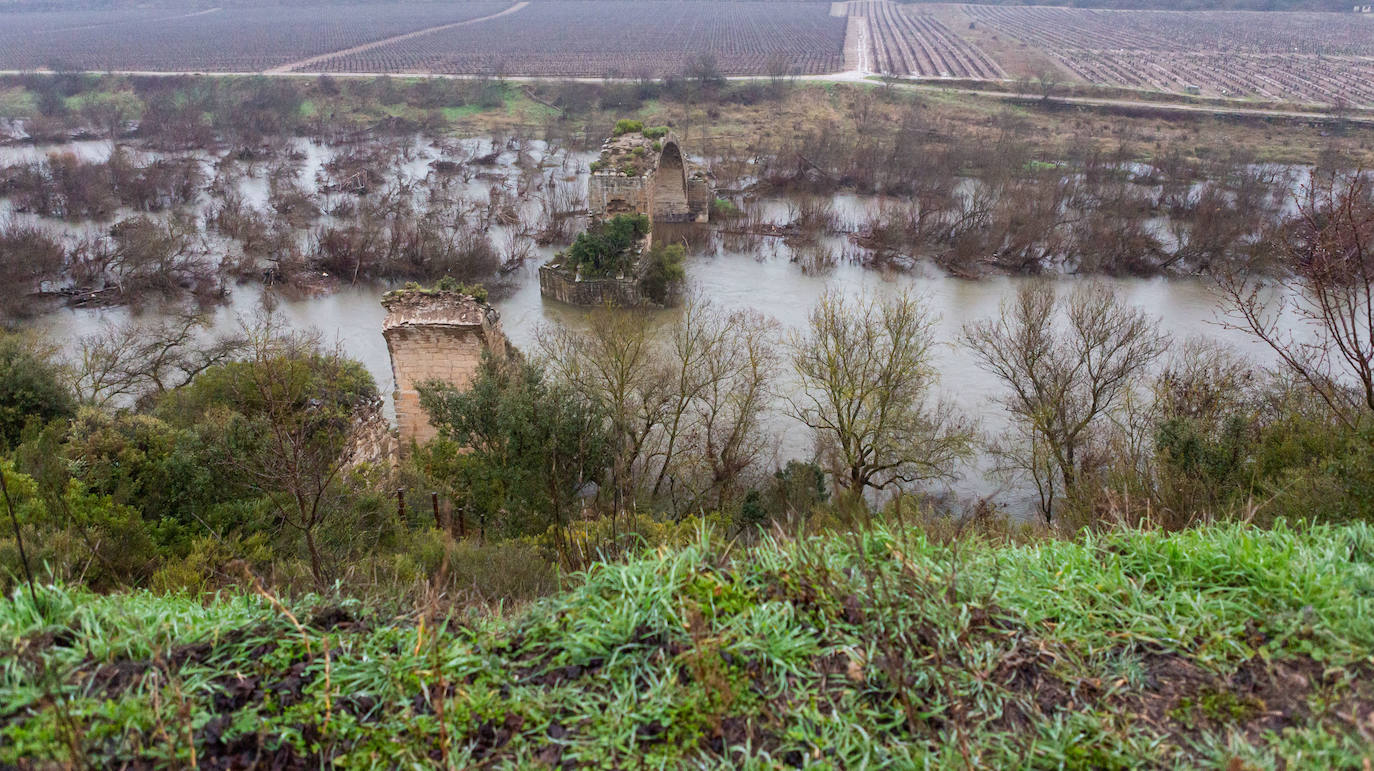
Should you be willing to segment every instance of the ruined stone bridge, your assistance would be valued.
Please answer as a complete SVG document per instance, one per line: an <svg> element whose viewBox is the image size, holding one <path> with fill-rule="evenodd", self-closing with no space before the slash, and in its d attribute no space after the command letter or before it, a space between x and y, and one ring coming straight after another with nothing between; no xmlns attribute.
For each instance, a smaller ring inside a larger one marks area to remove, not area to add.
<svg viewBox="0 0 1374 771"><path fill-rule="evenodd" d="M505 356L509 349L495 309L473 296L458 291L415 289L403 289L387 293L381 302L388 312L383 324L383 333L390 356L395 384L394 398L401 453L405 454L412 443L423 444L437 435L420 403L418 385L430 381L439 381L464 390L475 379L484 350L491 350L494 355Z"/></svg>
<svg viewBox="0 0 1374 771"><path fill-rule="evenodd" d="M629 213L645 214L654 223L703 223L708 221L712 187L705 172L687 159L675 134L669 133L661 139L660 149L654 150L654 141L639 133L629 133L607 141L603 146L601 158L589 181L588 194L589 215L596 219Z"/></svg>

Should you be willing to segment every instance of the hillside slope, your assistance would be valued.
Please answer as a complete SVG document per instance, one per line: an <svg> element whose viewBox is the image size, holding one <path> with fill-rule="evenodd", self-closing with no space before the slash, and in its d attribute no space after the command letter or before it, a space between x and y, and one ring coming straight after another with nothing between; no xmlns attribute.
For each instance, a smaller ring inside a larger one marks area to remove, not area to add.
<svg viewBox="0 0 1374 771"><path fill-rule="evenodd" d="M40 589L41 615L23 591L0 607L0 766L53 767L75 755L97 767L317 768L326 759L341 767L663 767L1032 767L1037 768L1248 767L1369 768L1374 748L1374 528L1358 525L1296 532L1227 526L1174 534L1134 533L1026 546L937 546L908 531L878 528L861 537L766 544L723 557L708 543L592 570L576 588L511 616L381 617L364 607L306 599L280 609L254 594L220 596L209 603L139 593L101 597L59 588Z"/></svg>

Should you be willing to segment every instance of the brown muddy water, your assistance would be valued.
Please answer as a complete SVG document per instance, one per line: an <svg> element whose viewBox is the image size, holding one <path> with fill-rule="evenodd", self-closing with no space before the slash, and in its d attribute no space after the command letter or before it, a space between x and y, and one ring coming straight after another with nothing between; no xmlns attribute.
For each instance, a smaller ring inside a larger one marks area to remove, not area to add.
<svg viewBox="0 0 1374 771"><path fill-rule="evenodd" d="M920 294L938 320L936 357L941 393L992 437L1004 431L1008 423L999 402L999 384L976 366L970 352L956 343L963 325L993 315L1022 279L996 276L970 280L952 277L925 263L902 272L880 272L840 260L830 269L805 272L787 247L774 238L766 240L754 253L731 252L718 244L707 254L692 255L686 264L690 289L726 309L751 309L777 320L783 329L779 342L804 325L808 313L822 292L832 288L849 294L885 296L908 290ZM279 318L293 328L315 330L326 343L335 343L366 366L389 401L393 378L381 328L384 312L378 301L387 286L348 286L325 296L306 298L272 297ZM1267 350L1245 334L1225 327L1217 298L1205 279L1106 279L1118 290L1121 301L1147 310L1178 343L1194 337L1215 339L1262 365L1270 361ZM502 278L492 293L509 338L529 354L537 354L534 337L541 324L579 324L587 312L540 298L536 266L553 255L553 248L539 248L525 266ZM31 322L66 350L75 350L74 342L108 324L124 322L133 313L127 307L95 309L62 309ZM948 490L961 500L992 494L1012 510L1028 509L1028 497L1014 485L1003 485L986 473L987 458L980 456ZM786 415L785 400L780 396L767 424L777 437L774 463L811 455L811 438L804 427ZM252 283L235 286L228 302L212 310L215 326L225 328L244 323L261 310L267 289ZM835 211L842 220L858 221L880 201L849 195L835 196ZM304 148L308 159L301 172L302 181L311 179L328 150L314 145ZM103 143L80 143L66 148L94 160L109 153ZM787 222L787 203L763 201L768 221ZM40 156L40 150L7 148L0 160L9 163ZM265 182L249 178L242 183L249 200L265 198ZM430 155L422 154L413 161L416 174L422 174ZM137 318L155 319L158 306L144 307ZM844 254L844 242L831 238L834 253ZM486 196L485 184L473 186L473 197ZM1066 276L1059 281L1065 288L1082 279ZM667 322L675 312L668 309L655 314ZM578 176L585 175L585 158L578 158Z"/></svg>
<svg viewBox="0 0 1374 771"><path fill-rule="evenodd" d="M938 318L936 359L940 392L992 437L1007 429L1007 420L999 402L1000 384L976 366L969 351L956 343L963 324L993 316L1022 279L1001 277L966 280L935 273L883 275L857 266L840 265L826 275L806 275L785 257L722 253L688 259L688 272L691 289L726 309L752 309L778 320L784 331L779 342L784 342L787 334L804 326L809 311L821 293L831 288L850 294L885 296L904 291L917 291ZM367 366L389 401L394 382L381 329L384 312L379 302L384 287L347 287L331 295L308 299L279 299L274 304L279 318L292 328L312 330ZM1204 281L1172 279L1110 280L1123 302L1144 308L1179 342L1195 337L1215 339L1258 362L1268 362L1267 350L1246 335L1223 325L1216 297ZM524 351L536 355L535 334L542 324L579 324L587 311L541 299L533 264L510 276L511 287L494 301L510 339ZM1002 483L987 474L987 458L979 456L947 491L960 500L992 495L1013 510L1028 510L1029 500L1019 485ZM47 315L37 322L54 342L73 342L106 324L130 318L126 308L65 310ZM811 455L811 439L806 428L786 415L786 405L780 397L767 423L777 437L774 463ZM264 289L249 285L236 288L229 303L213 312L216 326L232 327L251 317L261 309ZM674 310L655 312L667 322ZM1078 279L1065 278L1061 284L1067 288ZM147 310L141 318L153 318L157 310Z"/></svg>

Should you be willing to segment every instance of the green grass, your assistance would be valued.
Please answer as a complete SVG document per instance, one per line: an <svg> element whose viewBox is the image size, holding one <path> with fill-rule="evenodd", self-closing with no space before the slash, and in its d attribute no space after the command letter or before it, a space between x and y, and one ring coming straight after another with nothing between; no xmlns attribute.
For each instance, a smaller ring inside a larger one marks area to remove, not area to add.
<svg viewBox="0 0 1374 771"><path fill-rule="evenodd" d="M1374 707L1374 527L1357 525L1294 531L1225 526L1175 534L1125 533L1012 547L978 543L938 546L913 531L879 526L861 536L766 543L728 556L705 534L694 546L591 569L575 589L512 614L390 617L353 602L337 606L317 596L287 602L303 629L255 595L222 594L205 601L138 592L106 597L59 587L42 588L38 610L22 590L0 609L0 764L62 765L75 753L96 768L138 761L175 766L261 746L262 758L346 767L545 767L563 762L593 768L944 767L1017 768L1362 768L1373 752L1359 725Z"/></svg>
<svg viewBox="0 0 1374 771"><path fill-rule="evenodd" d="M487 111L486 109L476 105L466 105L455 107L445 107L440 110L446 120L451 122L474 116Z"/></svg>
<svg viewBox="0 0 1374 771"><path fill-rule="evenodd" d="M513 87L507 86L505 93L505 111L508 116L540 121L559 115L559 111L530 99L528 95Z"/></svg>
<svg viewBox="0 0 1374 771"><path fill-rule="evenodd" d="M37 101L34 94L22 87L0 88L0 117L7 118L29 118L38 114Z"/></svg>

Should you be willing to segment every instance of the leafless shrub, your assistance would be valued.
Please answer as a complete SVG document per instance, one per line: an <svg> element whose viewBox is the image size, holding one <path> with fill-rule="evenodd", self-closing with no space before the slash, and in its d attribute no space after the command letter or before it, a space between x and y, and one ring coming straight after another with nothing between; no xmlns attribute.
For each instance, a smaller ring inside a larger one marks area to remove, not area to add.
<svg viewBox="0 0 1374 771"><path fill-rule="evenodd" d="M535 231L535 242L541 245L570 242L580 221L580 217L586 210L586 201L576 177L569 179L560 178L557 172L550 172L540 198L540 212Z"/></svg>
<svg viewBox="0 0 1374 771"><path fill-rule="evenodd" d="M827 196L807 195L788 201L789 227L797 232L803 239L814 240L818 235L838 232L840 228L839 218L835 210L833 199Z"/></svg>
<svg viewBox="0 0 1374 771"><path fill-rule="evenodd" d="M1003 302L998 318L966 325L963 339L982 367L1005 385L1004 405L1017 432L1013 438L995 443L992 449L1007 472L1027 475L1036 486L1042 515L1052 523L1058 501L1075 493L1093 471L1105 434L1105 425L1113 420L1146 370L1165 350L1169 339L1158 331L1156 322L1138 309L1122 306L1114 292L1101 284L1083 284L1059 298L1053 284L1043 279L1022 283L1014 297Z"/></svg>
<svg viewBox="0 0 1374 771"><path fill-rule="evenodd" d="M831 246L820 244L801 244L793 247L791 261L799 266L804 274L813 276L826 274L834 270L838 263L836 252Z"/></svg>
<svg viewBox="0 0 1374 771"><path fill-rule="evenodd" d="M28 302L31 295L41 291L46 283L58 281L62 276L67 257L67 250L60 240L43 228L9 221L0 222L0 283L5 289L0 294L0 316L15 316L25 314L31 310Z"/></svg>
<svg viewBox="0 0 1374 771"><path fill-rule="evenodd" d="M1282 248L1292 271L1278 279L1279 292L1271 292L1261 281L1238 269L1219 274L1218 281L1233 326L1249 332L1275 352L1283 366L1308 385L1344 424L1352 427L1374 410L1374 183L1367 172L1329 175L1310 184L1299 202L1300 212L1286 232Z"/></svg>
<svg viewBox="0 0 1374 771"><path fill-rule="evenodd" d="M35 213L43 216L76 220L81 219L107 220L113 215L120 203L105 165L84 162L71 153L52 153L45 160L6 169L4 189L10 195L15 211Z"/></svg>
<svg viewBox="0 0 1374 771"><path fill-rule="evenodd" d="M505 243L501 250L500 272L505 273L515 270L524 265L532 257L534 244L526 237L514 234L507 234L505 238Z"/></svg>
<svg viewBox="0 0 1374 771"><path fill-rule="evenodd" d="M272 175L269 184L270 189L269 204L275 212L285 218L295 227L305 227L318 218L322 212L312 193L304 188L292 175Z"/></svg>
<svg viewBox="0 0 1374 771"><path fill-rule="evenodd" d="M222 292L217 275L218 267L196 243L197 228L193 219L178 215L161 222L143 215L122 220L111 228L112 249L102 254L108 259L100 268L101 276L89 276L88 280L102 279L115 287L120 295L131 297L145 291L157 291L172 294L188 291L198 297L208 299Z"/></svg>

